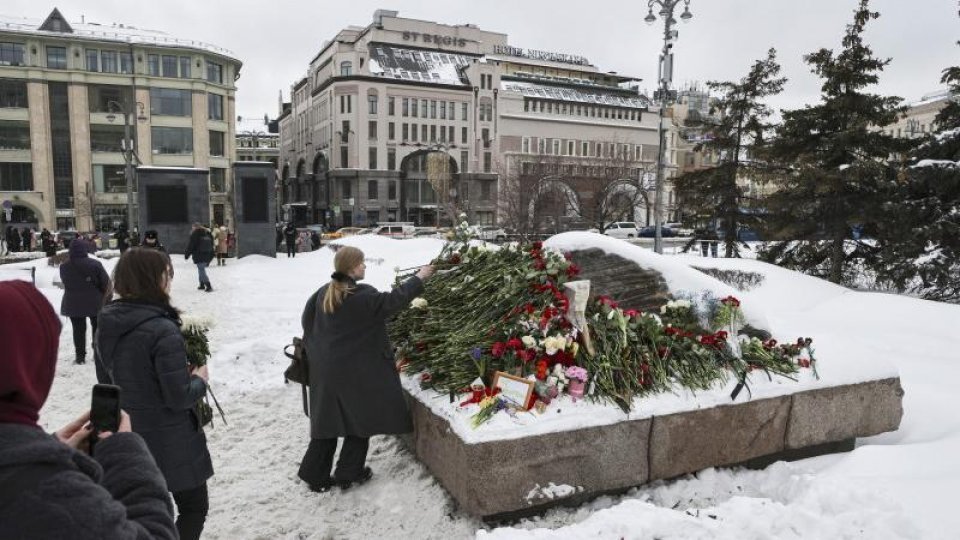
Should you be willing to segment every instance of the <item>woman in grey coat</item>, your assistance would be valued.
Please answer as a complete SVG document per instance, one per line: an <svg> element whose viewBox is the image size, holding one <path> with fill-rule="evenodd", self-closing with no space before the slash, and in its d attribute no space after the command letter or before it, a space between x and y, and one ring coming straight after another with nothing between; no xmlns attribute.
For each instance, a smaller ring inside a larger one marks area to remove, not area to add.
<svg viewBox="0 0 960 540"><path fill-rule="evenodd" d="M157 462L178 508L177 528L182 539L200 538L208 510L207 480L213 475L213 468L204 433L194 412L194 404L206 394L207 367L189 368L177 310L170 306L169 291L172 269L165 254L149 248L131 248L120 258L114 273L115 289L120 298L107 305L101 313L97 339L99 358L112 383L122 387L121 406L130 414L134 431L142 436Z"/></svg>
<svg viewBox="0 0 960 540"><path fill-rule="evenodd" d="M311 441L301 464L299 475L313 491L327 491L335 484L344 489L355 483L363 483L373 475L371 469L365 465L370 436L380 434L398 434L412 431L412 422L401 388L386 328L386 320L408 305L412 299L423 291L423 281L433 274L433 266L425 266L413 277L389 293L381 292L369 285L356 283L365 276L364 253L356 248L345 246L336 251L332 280L311 296L306 305L302 316L305 344L309 364ZM342 436L344 440L335 473L330 476L338 440Z"/></svg>

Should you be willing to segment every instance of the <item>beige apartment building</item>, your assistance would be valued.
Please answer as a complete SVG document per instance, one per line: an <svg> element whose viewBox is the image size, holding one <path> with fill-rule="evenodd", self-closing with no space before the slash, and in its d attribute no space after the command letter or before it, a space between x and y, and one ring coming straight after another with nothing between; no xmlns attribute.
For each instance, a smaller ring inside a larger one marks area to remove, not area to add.
<svg viewBox="0 0 960 540"><path fill-rule="evenodd" d="M649 101L633 86L638 79L602 72L583 57L514 47L505 34L481 30L474 25L450 25L399 17L396 11L377 10L371 24L342 30L313 57L305 76L290 87L290 103L282 103L279 120L281 196L288 219L334 227L406 220L422 225L448 224L456 214L466 213L473 224L497 224L504 211L504 177L535 177L534 198L550 199L551 205L530 201L531 215L547 207L561 214L562 221L573 223L596 196L586 178L613 159L623 164L617 195L636 190L646 170L652 172L657 153L657 115L649 111ZM640 208L629 208L629 218Z"/></svg>
<svg viewBox="0 0 960 540"><path fill-rule="evenodd" d="M125 119L130 123L134 165L200 168L209 170L211 216L219 223L230 222L231 165L235 154L235 82L242 64L228 50L196 41L177 39L165 33L122 25L104 25L88 22L69 22L56 8L44 21L0 16L0 200L13 204L9 224L53 229L112 230L126 220Z"/></svg>

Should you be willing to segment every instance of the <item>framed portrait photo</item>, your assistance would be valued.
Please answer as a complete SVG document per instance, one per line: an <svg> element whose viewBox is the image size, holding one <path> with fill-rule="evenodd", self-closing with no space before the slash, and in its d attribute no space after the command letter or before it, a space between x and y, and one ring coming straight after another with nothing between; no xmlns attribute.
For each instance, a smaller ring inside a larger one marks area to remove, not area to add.
<svg viewBox="0 0 960 540"><path fill-rule="evenodd" d="M499 395L512 404L522 409L526 409L534 389L534 383L529 380L503 372L497 371L494 375L492 386L500 389Z"/></svg>

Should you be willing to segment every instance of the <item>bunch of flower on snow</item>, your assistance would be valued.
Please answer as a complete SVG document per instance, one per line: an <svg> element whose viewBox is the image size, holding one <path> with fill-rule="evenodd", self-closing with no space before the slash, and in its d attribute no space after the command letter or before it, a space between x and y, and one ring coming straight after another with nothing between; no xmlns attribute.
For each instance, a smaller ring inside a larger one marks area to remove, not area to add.
<svg viewBox="0 0 960 540"><path fill-rule="evenodd" d="M563 283L577 276L579 269L559 252L545 249L540 243L492 249L461 243L442 251L434 262L440 270L427 282L420 309L404 310L390 326L391 336L408 370L429 374L423 385L447 392L458 392L467 388L478 376L489 385L492 372L502 371L524 376L537 374L539 366L572 365L579 349L577 330L564 318L570 305L562 290Z"/></svg>

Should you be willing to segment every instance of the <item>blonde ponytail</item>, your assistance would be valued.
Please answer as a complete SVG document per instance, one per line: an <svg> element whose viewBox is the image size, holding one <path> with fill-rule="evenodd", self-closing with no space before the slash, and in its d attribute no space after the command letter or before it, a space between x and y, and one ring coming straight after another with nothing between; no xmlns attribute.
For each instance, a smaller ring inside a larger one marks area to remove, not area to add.
<svg viewBox="0 0 960 540"><path fill-rule="evenodd" d="M351 293L353 288L352 284L347 280L333 278L328 286L323 301L323 312L329 314L333 314L343 303L347 295ZM334 258L334 264L335 274L340 274L346 276L364 261L364 255L362 251L357 248L349 246L343 246L337 252Z"/></svg>

